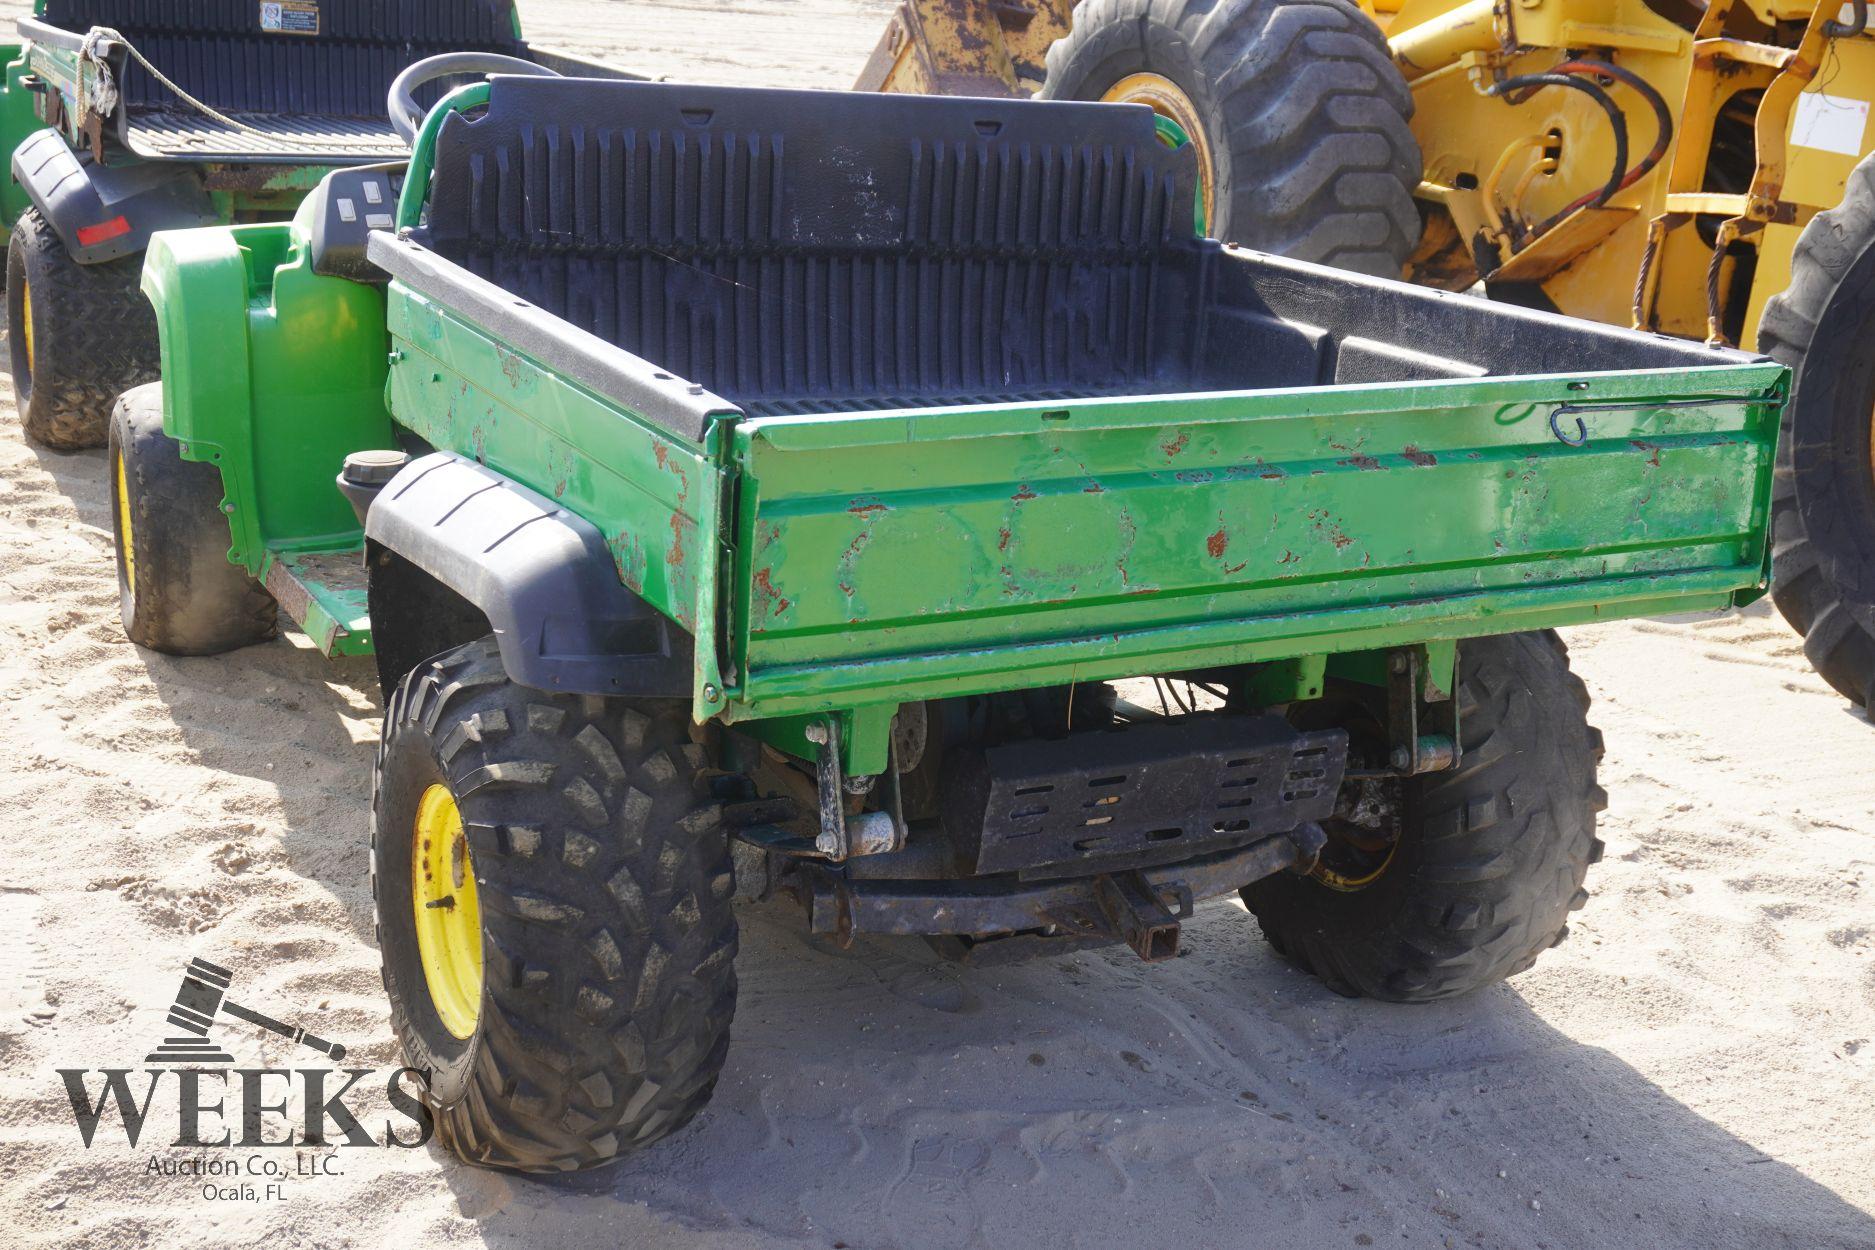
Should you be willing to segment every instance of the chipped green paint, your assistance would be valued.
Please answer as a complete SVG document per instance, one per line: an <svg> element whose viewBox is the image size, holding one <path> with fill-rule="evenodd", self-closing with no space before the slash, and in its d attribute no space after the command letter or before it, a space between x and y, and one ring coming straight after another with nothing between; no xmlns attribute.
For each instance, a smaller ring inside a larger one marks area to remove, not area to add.
<svg viewBox="0 0 1875 1250"><path fill-rule="evenodd" d="M1782 372L1776 365L1727 365L1685 372L1425 382L740 421L734 435L734 469L741 477L734 663L743 675L732 717L819 710L886 695L899 700L1221 663L1285 659L1628 615L1634 603L1722 606L1760 593L1765 559L1765 503ZM1562 402L1614 403L1593 413L1589 445L1569 448L1549 434L1548 415ZM1710 405L1663 410L1651 403L1711 395Z"/></svg>
<svg viewBox="0 0 1875 1250"><path fill-rule="evenodd" d="M716 583L720 561L719 508L725 482L715 446L678 439L544 368L538 361L426 297L393 282L388 295L386 322L397 357L389 371L386 394L399 422L437 448L468 456L553 499L600 529L622 582L693 634L701 627L707 641L696 648L695 710L701 720L720 709L704 698L705 688L725 689L716 646L708 643L716 617Z"/></svg>

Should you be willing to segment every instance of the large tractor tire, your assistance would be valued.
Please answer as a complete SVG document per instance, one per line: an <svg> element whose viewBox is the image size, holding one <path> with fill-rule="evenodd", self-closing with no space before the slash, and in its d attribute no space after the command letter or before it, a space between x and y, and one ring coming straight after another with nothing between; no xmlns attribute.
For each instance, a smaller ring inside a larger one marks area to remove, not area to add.
<svg viewBox="0 0 1875 1250"><path fill-rule="evenodd" d="M1875 712L1875 401L1875 223L1875 156L1853 170L1840 205L1816 216L1802 232L1793 255L1790 287L1767 302L1758 333L1758 348L1793 368L1794 380L1778 450L1773 501L1773 595L1780 612L1804 638L1808 660L1831 685L1861 707Z"/></svg>
<svg viewBox="0 0 1875 1250"><path fill-rule="evenodd" d="M164 433L160 383L147 383L124 394L115 404L109 427L108 454L122 624L132 642L172 655L210 655L265 641L277 634L277 604L243 567L230 563L231 529L220 507L225 493L219 470L212 464L182 460L179 444Z"/></svg>
<svg viewBox="0 0 1875 1250"><path fill-rule="evenodd" d="M424 1074L440 1141L467 1162L522 1172L568 1171L601 1165L679 1129L708 1101L724 1061L736 996L732 869L719 807L704 790L709 756L688 734L688 707L674 700L605 699L546 693L511 683L491 638L448 651L411 671L388 702L377 764L372 823L372 877L378 937L393 1026L410 1067Z"/></svg>
<svg viewBox="0 0 1875 1250"><path fill-rule="evenodd" d="M1595 778L1603 741L1585 719L1589 698L1556 634L1545 632L1478 639L1461 643L1458 698L1464 748L1461 768L1408 779L1399 793L1397 839L1360 857L1325 858L1312 874L1282 873L1246 887L1242 896L1272 947L1338 993L1403 1002L1431 1001L1464 994L1523 971L1567 934L1567 916L1586 902L1585 874L1603 853L1594 825L1607 800Z"/></svg>
<svg viewBox="0 0 1875 1250"><path fill-rule="evenodd" d="M1398 277L1422 230L1412 196L1423 170L1420 151L1408 125L1414 103L1379 31L1351 0L1083 0L1074 10L1072 32L1049 48L1042 98L1143 103L1179 124L1196 146L1209 235L1247 247L1383 277Z"/></svg>
<svg viewBox="0 0 1875 1250"><path fill-rule="evenodd" d="M13 384L26 435L35 442L52 449L73 450L102 446L106 441L113 403L121 393L159 377L159 344L154 311L139 289L142 255L87 265L74 261L54 230L36 209L29 208L16 221L7 250L8 333Z"/></svg>

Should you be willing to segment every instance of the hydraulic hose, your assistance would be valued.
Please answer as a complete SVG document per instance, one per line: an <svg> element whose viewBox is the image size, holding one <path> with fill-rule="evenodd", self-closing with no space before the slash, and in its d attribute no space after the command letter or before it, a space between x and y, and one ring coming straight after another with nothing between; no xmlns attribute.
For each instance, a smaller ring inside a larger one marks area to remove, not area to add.
<svg viewBox="0 0 1875 1250"><path fill-rule="evenodd" d="M1670 144L1674 131L1672 112L1664 97L1643 78L1629 70L1606 61L1588 58L1575 58L1556 67L1553 72L1568 73L1589 73L1622 82L1646 100L1654 115L1657 129L1655 142L1645 157L1623 176L1619 189L1625 189L1637 182L1655 167L1664 156Z"/></svg>
<svg viewBox="0 0 1875 1250"><path fill-rule="evenodd" d="M1560 64L1543 73L1506 79L1492 85L1488 93L1519 104L1542 85L1565 85L1589 94L1609 117L1614 132L1616 151L1614 168L1607 183L1597 191L1579 197L1531 229L1532 235L1539 235L1582 207L1604 205L1618 192L1632 186L1658 165L1668 150L1674 133L1672 111L1660 93L1637 74L1607 61L1590 58L1576 58ZM1577 75L1590 75L1619 82L1631 88L1648 103L1656 123L1656 138L1651 148L1636 165L1628 168L1628 136L1625 118L1605 90Z"/></svg>
<svg viewBox="0 0 1875 1250"><path fill-rule="evenodd" d="M1615 157L1611 174L1601 190L1578 199L1540 225L1537 233L1586 204L1604 204L1622 188L1628 165L1628 135L1623 115L1608 93L1592 82L1562 72L1551 71L1503 79L1491 85L1485 93L1496 96L1547 86L1561 86L1589 95L1608 117L1615 141Z"/></svg>
<svg viewBox="0 0 1875 1250"><path fill-rule="evenodd" d="M1851 20L1846 23L1833 19L1825 24L1823 33L1832 38L1847 38L1862 34L1868 27L1868 0L1851 0Z"/></svg>

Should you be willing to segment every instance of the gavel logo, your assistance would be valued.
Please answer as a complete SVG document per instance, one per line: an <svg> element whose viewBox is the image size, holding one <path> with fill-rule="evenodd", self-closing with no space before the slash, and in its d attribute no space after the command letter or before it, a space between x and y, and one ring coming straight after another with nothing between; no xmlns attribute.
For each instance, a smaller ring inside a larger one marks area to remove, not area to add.
<svg viewBox="0 0 1875 1250"><path fill-rule="evenodd" d="M227 999L225 994L232 980L232 972L197 957L191 960L168 1016L168 1023L195 1036L167 1038L145 1061L153 1063L230 1063L234 1060L207 1037L218 1014L224 1014L258 1026L327 1055L335 1062L344 1059L345 1048Z"/></svg>

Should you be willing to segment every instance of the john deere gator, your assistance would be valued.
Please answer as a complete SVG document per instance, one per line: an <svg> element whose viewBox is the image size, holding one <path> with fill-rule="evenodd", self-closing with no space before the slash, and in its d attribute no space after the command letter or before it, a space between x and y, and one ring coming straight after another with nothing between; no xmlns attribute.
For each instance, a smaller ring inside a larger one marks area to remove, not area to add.
<svg viewBox="0 0 1875 1250"><path fill-rule="evenodd" d="M117 394L156 376L159 349L149 307L136 291L145 245L156 231L220 223L287 219L330 169L406 159L409 129L402 116L385 117L383 103L398 74L414 62L454 50L459 70L484 69L521 59L590 75L615 72L568 54L530 46L522 38L514 0L189 0L37 0L32 16L18 19L19 42L0 46L0 223L10 230L6 276L10 366L25 432L42 445L63 449L101 446ZM389 218L390 204L361 200L359 212Z"/></svg>
<svg viewBox="0 0 1875 1250"><path fill-rule="evenodd" d="M280 613L329 654L374 654L386 701L372 818L377 927L395 1028L448 1144L467 1160L526 1171L591 1167L670 1133L705 1104L724 1061L736 996L736 898L791 897L830 941L921 934L962 960L1123 942L1148 961L1172 957L1196 905L1239 895L1274 948L1340 992L1413 1003L1465 993L1521 971L1562 938L1596 858L1601 743L1554 627L1741 604L1763 593L1772 463L1787 370L1765 359L1220 246L1194 231L1194 153L1144 106L851 95L504 76L451 93L422 123L390 230L348 216L380 173L335 171L290 221L159 233L142 278L161 332L162 378L119 401L110 441L123 621L132 640L170 653L215 652L268 639Z"/></svg>

